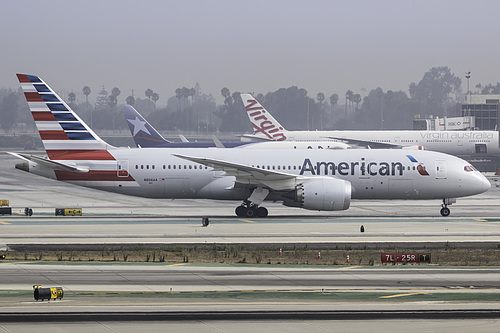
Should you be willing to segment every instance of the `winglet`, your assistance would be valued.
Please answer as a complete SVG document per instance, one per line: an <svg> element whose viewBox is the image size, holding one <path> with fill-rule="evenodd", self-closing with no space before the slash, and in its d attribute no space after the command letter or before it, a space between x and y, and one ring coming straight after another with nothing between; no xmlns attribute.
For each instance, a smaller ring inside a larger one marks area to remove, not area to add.
<svg viewBox="0 0 500 333"><path fill-rule="evenodd" d="M260 137L272 140L279 141L287 140L287 131L251 94L243 93L242 92L241 97L251 123L254 129L254 135Z"/></svg>
<svg viewBox="0 0 500 333"><path fill-rule="evenodd" d="M214 143L217 148L226 148L222 142L214 135L212 135L212 139Z"/></svg>

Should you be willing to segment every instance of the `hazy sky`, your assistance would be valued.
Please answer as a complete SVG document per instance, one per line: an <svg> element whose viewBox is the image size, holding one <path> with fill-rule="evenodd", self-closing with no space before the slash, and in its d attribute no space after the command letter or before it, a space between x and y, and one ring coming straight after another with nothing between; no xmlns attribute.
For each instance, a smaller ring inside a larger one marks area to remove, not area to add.
<svg viewBox="0 0 500 333"><path fill-rule="evenodd" d="M426 71L435 66L449 66L454 73L462 78L466 91L465 71L472 71L470 85L500 82L500 2L475 0L403 1L365 0L361 1L227 0L126 1L122 0L24 1L2 1L0 15L1 38L0 87L18 88L16 72L39 75L56 90L74 91L80 95L83 85L91 86L93 98L103 85L110 91L116 85L122 92L119 103L134 91L136 97L145 98L144 92L148 87L161 95L158 104L163 105L179 86L193 87L197 81L205 93L211 93L221 102L220 90L226 86L232 91L264 93L293 85L306 89L313 98L319 91L329 97L333 92L343 96L348 89L364 95L363 89L406 90L411 82L418 82Z"/></svg>

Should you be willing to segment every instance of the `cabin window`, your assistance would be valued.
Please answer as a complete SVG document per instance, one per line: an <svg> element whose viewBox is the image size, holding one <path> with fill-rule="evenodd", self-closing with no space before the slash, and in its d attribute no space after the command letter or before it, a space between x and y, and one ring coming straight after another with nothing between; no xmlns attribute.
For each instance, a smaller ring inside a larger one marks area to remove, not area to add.
<svg viewBox="0 0 500 333"><path fill-rule="evenodd" d="M138 169L138 165L135 165L135 169Z"/></svg>
<svg viewBox="0 0 500 333"><path fill-rule="evenodd" d="M144 165L141 165L141 169L144 169Z"/></svg>
<svg viewBox="0 0 500 333"><path fill-rule="evenodd" d="M192 169L192 165L189 165L189 169Z"/></svg>
<svg viewBox="0 0 500 333"><path fill-rule="evenodd" d="M176 165L173 165L173 169L176 169Z"/></svg>

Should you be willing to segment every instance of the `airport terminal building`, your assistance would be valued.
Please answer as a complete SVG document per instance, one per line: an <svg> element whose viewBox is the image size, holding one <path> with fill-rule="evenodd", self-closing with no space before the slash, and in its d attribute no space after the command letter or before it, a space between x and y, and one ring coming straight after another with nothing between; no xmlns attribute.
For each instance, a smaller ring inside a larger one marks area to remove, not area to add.
<svg viewBox="0 0 500 333"><path fill-rule="evenodd" d="M500 102L500 95L492 94L469 94L465 96L465 102L462 106L462 116L467 117L471 116L475 118L475 127L480 130L498 130L498 126Z"/></svg>

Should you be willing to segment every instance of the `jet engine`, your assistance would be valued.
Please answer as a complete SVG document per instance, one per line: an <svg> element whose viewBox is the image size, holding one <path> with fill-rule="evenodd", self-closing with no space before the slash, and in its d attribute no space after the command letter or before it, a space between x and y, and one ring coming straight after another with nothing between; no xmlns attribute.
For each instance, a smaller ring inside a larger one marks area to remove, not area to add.
<svg viewBox="0 0 500 333"><path fill-rule="evenodd" d="M349 209L351 197L351 184L349 181L328 177L315 177L296 186L295 190L284 195L285 198L293 200L291 201L285 200L283 205L290 206L299 207L310 210L322 210L329 211L344 210Z"/></svg>

